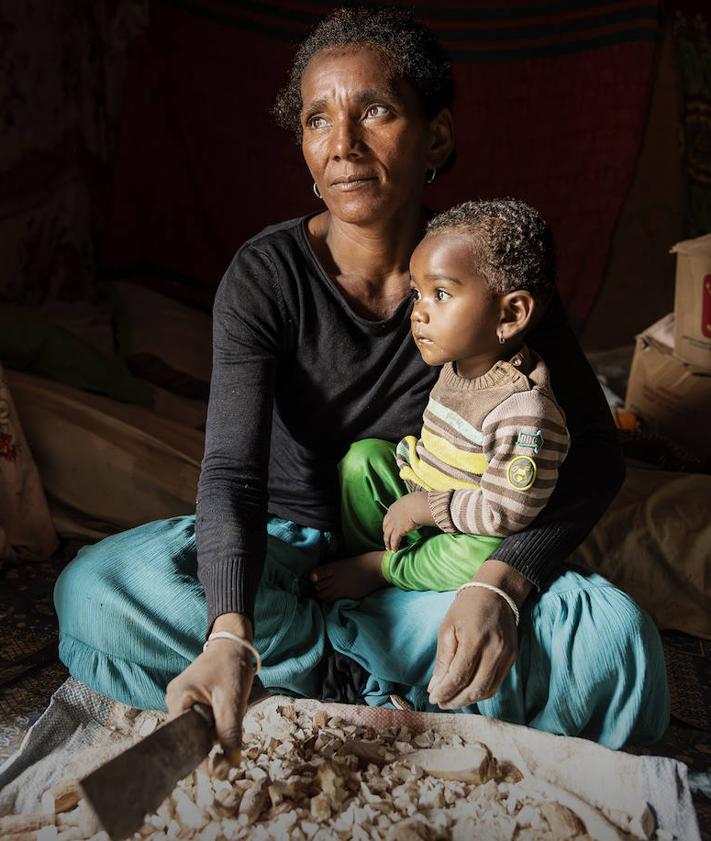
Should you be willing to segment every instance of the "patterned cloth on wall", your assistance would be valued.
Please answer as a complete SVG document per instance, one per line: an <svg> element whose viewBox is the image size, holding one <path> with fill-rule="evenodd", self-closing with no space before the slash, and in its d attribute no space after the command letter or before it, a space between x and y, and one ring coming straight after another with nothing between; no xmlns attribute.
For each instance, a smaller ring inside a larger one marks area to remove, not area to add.
<svg viewBox="0 0 711 841"><path fill-rule="evenodd" d="M127 45L146 24L145 0L82 0L70 3L41 0L0 0L0 247L0 299L29 304L92 298L95 279L95 217L101 206L100 193L106 186L105 167L112 148L124 81Z"/></svg>
<svg viewBox="0 0 711 841"><path fill-rule="evenodd" d="M307 171L292 139L274 126L268 111L284 81L294 42L301 40L311 24L338 3L319 0L252 4L237 0L154 0L143 52L130 69L118 157L114 170L111 220L101 253L107 267L119 271L131 270L164 291L205 305L236 248L262 226L317 209ZM559 243L561 292L570 313L579 323L588 315L602 281L611 235L633 175L647 111L659 25L657 3L646 0L585 0L533 3L528 0L451 0L440 4L404 1L433 29L452 55L457 89L455 108L458 158L453 174L443 175L427 190L426 199L435 210L477 196L516 195L536 205L550 220Z"/></svg>
<svg viewBox="0 0 711 841"><path fill-rule="evenodd" d="M683 141L684 232L686 237L694 238L711 232L711 7L703 0L678 0L673 3L674 19L675 55L679 88Z"/></svg>

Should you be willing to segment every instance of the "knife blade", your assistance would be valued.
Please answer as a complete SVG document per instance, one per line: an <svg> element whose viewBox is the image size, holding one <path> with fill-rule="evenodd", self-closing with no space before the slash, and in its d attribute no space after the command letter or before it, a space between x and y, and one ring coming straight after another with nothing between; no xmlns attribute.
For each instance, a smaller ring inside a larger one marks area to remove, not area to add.
<svg viewBox="0 0 711 841"><path fill-rule="evenodd" d="M214 743L214 723L211 708L197 704L165 724L79 781L82 791L107 833L115 841L128 837L142 826L146 815L152 813L174 789L178 781L193 771L208 754Z"/></svg>
<svg viewBox="0 0 711 841"><path fill-rule="evenodd" d="M79 781L83 793L102 825L113 841L119 841L131 835L143 825L146 815L153 813L163 801L175 788L177 782L192 772L209 753L215 741L214 719L210 707L196 703L188 710L165 724ZM255 676L248 703L248 708L271 695Z"/></svg>

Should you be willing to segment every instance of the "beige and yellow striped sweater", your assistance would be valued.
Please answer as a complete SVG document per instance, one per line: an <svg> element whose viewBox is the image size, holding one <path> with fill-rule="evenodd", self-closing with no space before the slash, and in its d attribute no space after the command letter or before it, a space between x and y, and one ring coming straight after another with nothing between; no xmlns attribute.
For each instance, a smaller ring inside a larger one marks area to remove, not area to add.
<svg viewBox="0 0 711 841"><path fill-rule="evenodd" d="M542 359L524 347L509 360L497 362L484 376L472 379L460 377L451 363L446 364L430 394L420 438L408 435L397 446L397 458L400 474L410 489L427 491L430 509L439 528L444 532L475 534L504 537L524 529L544 508L556 484L559 468L568 453L569 439L564 416L551 391L548 370Z"/></svg>

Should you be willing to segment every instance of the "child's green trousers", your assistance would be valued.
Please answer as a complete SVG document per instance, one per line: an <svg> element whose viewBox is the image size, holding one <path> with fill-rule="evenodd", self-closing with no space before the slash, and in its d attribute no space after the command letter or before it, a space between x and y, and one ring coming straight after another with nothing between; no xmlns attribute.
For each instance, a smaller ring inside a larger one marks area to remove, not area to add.
<svg viewBox="0 0 711 841"><path fill-rule="evenodd" d="M383 519L388 508L394 501L410 491L400 475L395 456L395 445L379 439L366 439L353 444L340 464L342 528L347 556L383 549ZM446 534L435 528L424 527L406 535L397 552L385 551L381 571L388 582L404 590L433 591L440 592L456 590L471 579L487 558L491 556L501 542L501 538L480 535Z"/></svg>

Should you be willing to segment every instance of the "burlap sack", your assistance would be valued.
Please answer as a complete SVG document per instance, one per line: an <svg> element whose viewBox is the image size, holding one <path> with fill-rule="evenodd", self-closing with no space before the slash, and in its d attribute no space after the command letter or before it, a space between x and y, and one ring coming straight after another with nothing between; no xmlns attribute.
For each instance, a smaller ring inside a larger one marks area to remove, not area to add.
<svg viewBox="0 0 711 841"><path fill-rule="evenodd" d="M598 573L632 596L639 605L650 614L659 628L679 631L711 640L711 585L708 571L709 547L711 543L711 475L670 472L628 465L626 479L621 490L592 532L571 557L571 563Z"/></svg>
<svg viewBox="0 0 711 841"><path fill-rule="evenodd" d="M8 371L7 375L48 497L55 527L62 535L98 538L151 521L194 512L197 484L203 450L204 433L192 427L203 404L178 398L149 410L15 371Z"/></svg>
<svg viewBox="0 0 711 841"><path fill-rule="evenodd" d="M58 540L49 512L40 478L22 429L11 395L0 365L0 558L18 558L30 560L47 558L57 547Z"/></svg>

